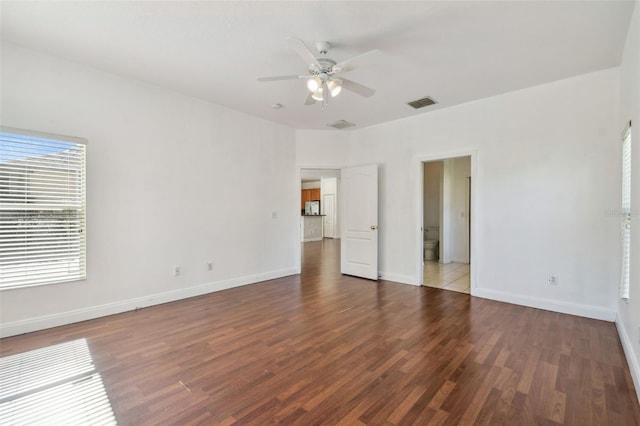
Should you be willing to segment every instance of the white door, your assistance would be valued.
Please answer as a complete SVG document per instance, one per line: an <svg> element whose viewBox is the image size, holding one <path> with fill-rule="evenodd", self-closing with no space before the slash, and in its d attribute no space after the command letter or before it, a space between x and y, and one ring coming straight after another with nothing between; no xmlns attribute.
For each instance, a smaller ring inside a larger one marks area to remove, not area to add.
<svg viewBox="0 0 640 426"><path fill-rule="evenodd" d="M378 279L378 172L377 165L342 168L342 198L343 212L341 250L341 273L376 280Z"/></svg>
<svg viewBox="0 0 640 426"><path fill-rule="evenodd" d="M335 208L335 194L323 194L322 206L324 217L324 237L329 238L335 238L336 209Z"/></svg>

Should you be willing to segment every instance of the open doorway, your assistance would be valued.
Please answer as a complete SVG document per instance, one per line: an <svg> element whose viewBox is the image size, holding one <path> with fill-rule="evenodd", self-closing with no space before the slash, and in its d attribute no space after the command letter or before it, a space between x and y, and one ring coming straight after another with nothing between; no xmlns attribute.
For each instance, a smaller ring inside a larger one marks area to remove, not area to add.
<svg viewBox="0 0 640 426"><path fill-rule="evenodd" d="M307 189L317 192L317 188L308 188L314 180L320 179L320 193L315 193L320 200L317 210L320 214L309 213L308 209L301 210L300 237L296 256L301 269L302 253L305 249L305 244L340 239L340 273L377 281L379 277L378 258L378 165L370 165L354 166L338 169L316 169L300 167L301 208L305 195L301 192ZM316 238L310 238L311 227L315 228ZM315 225L310 224L307 230L308 221L314 221ZM322 220L318 222L318 215ZM313 203L308 206L313 207Z"/></svg>
<svg viewBox="0 0 640 426"><path fill-rule="evenodd" d="M340 179L341 167L326 168L301 166L299 170L299 192L300 196L299 233L295 247L295 254L298 273L301 273L303 255L308 257L310 251L316 253L324 253L324 250L318 250L318 245L323 246L325 240L335 242L339 248L340 228ZM339 263L340 257L338 248L337 254ZM310 206L307 202L317 202Z"/></svg>
<svg viewBox="0 0 640 426"><path fill-rule="evenodd" d="M422 221L421 225L423 245L421 260L423 266L421 279L423 285L469 294L471 289L471 202L472 198L471 155L426 161L422 162Z"/></svg>
<svg viewBox="0 0 640 426"><path fill-rule="evenodd" d="M301 169L301 211L301 242L321 241L325 238L338 239L340 234L339 205L340 169Z"/></svg>

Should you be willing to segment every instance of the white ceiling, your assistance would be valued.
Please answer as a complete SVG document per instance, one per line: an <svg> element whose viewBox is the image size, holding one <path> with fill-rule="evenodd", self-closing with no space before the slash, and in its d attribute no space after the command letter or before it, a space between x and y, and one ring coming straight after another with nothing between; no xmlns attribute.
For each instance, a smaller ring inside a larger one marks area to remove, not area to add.
<svg viewBox="0 0 640 426"><path fill-rule="evenodd" d="M517 1L386 1L298 2L195 1L139 1L1 2L1 36L3 40L191 95L296 128L329 129L325 124L343 119L355 123L357 128L402 118L465 102L618 65L633 8L633 1ZM306 95L304 80L257 83L256 77L306 73L307 66L288 45L288 37L302 38L312 49L316 41L325 40L335 45L328 55L338 62L373 49L383 51L377 63L345 74L347 78L377 89L377 93L368 99L343 91L323 112L320 105L303 106ZM440 104L415 111L405 103L427 95ZM270 108L276 102L285 105L280 111Z"/></svg>

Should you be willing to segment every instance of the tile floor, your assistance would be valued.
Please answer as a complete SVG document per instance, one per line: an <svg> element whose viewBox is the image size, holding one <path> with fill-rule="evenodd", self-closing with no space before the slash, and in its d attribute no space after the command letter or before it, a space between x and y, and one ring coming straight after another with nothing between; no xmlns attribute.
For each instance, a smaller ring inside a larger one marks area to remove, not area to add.
<svg viewBox="0 0 640 426"><path fill-rule="evenodd" d="M425 261L424 268L423 285L448 290L469 294L470 292L470 264L457 263L441 264L436 261Z"/></svg>

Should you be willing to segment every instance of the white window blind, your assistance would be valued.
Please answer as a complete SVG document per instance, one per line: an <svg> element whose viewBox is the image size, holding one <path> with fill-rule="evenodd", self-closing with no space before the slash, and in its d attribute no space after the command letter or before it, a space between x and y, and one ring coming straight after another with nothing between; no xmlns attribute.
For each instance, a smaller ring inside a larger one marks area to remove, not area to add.
<svg viewBox="0 0 640 426"><path fill-rule="evenodd" d="M85 227L85 141L75 138L44 135L13 129L3 128L0 132L0 289L15 288L50 283L79 280L86 278Z"/></svg>
<svg viewBox="0 0 640 426"><path fill-rule="evenodd" d="M629 300L630 264L631 236L631 139L631 122L623 132L622 153L622 203L621 208L622 224L622 264L621 279L619 293L621 299Z"/></svg>

